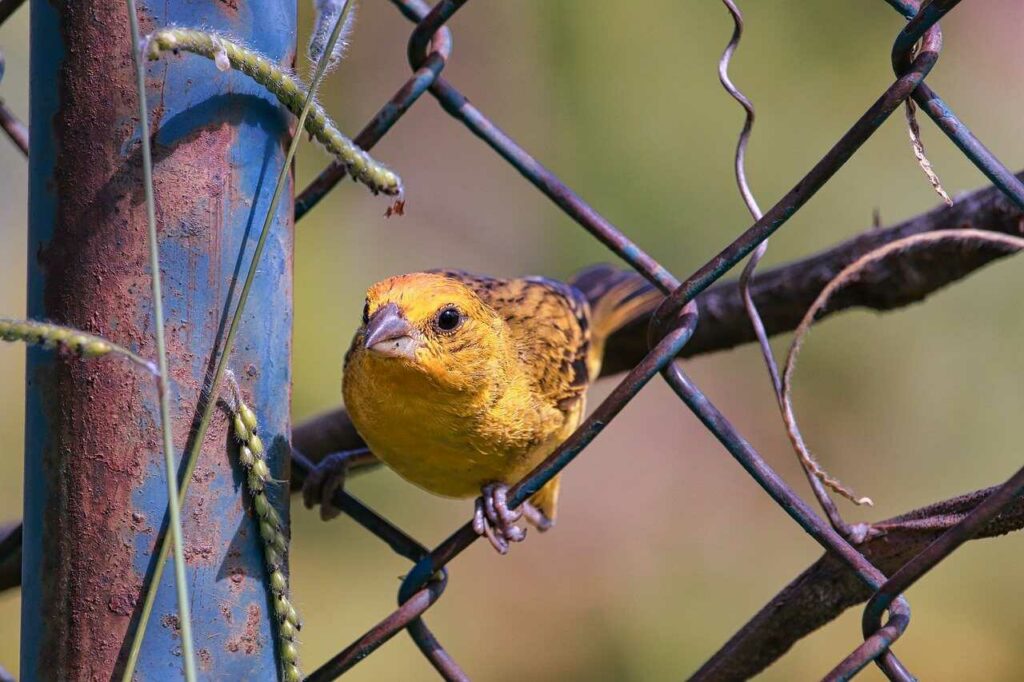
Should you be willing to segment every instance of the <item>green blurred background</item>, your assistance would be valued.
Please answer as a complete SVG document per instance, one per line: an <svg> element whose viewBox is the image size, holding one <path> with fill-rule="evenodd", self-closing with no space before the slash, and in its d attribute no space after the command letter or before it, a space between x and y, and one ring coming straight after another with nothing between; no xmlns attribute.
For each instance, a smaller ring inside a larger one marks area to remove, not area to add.
<svg viewBox="0 0 1024 682"><path fill-rule="evenodd" d="M454 657L478 680L676 680L691 672L791 578L821 554L818 547L767 498L658 380L653 382L567 472L558 528L499 557L480 542L452 565L452 582L427 620ZM742 112L718 85L715 65L733 27L718 2L651 0L642 3L522 1L470 3L452 22L456 47L445 75L528 150L680 277L697 267L750 223L733 184L731 161ZM832 473L877 502L875 510L843 509L851 520L875 520L1004 479L1020 464L1017 432L1024 405L1017 353L1024 328L1018 294L1024 281L1016 267L1002 263L912 309L883 316L858 312L831 319L812 335L798 372L796 402L808 442ZM407 216L385 220L385 202L346 182L297 227L294 417L298 420L338 404L341 355L357 322L365 287L387 274L447 265L501 275L532 273L561 277L610 255L426 96L374 151L402 173L407 185ZM757 106L759 117L749 152L749 178L763 208L771 204L810 167L890 82L889 48L903 21L883 3L775 2L744 2L748 31L731 73ZM921 679L1004 680L1024 678L1020 536L969 544L911 590L914 621L897 648L902 659ZM305 619L302 659L310 670L390 611L405 562L346 518L325 524L298 505L294 514L292 566L295 598ZM1002 160L1017 170L1024 159L1021 123L1024 5L1008 0L963 5L944 22L946 50L929 81ZM805 255L868 227L875 208L886 225L932 207L938 202L912 156L902 115L896 115L771 243L767 265ZM347 131L356 132L408 75L404 46L411 27L383 0L364 0L349 58L325 86L323 100ZM687 369L747 438L804 496L809 493L788 446L758 354L748 347L690 362ZM437 500L382 470L351 482L354 493L427 544L434 544L470 515L471 503ZM21 315L25 309L26 163L10 144L0 142L0 314ZM20 517L23 351L11 346L0 353L0 430L7 455L0 460L0 519ZM859 608L805 640L763 677L770 680L817 679L860 642ZM353 680L428 680L435 675L407 637L400 635L350 673ZM0 29L8 66L0 94L22 118L27 118L27 6ZM946 188L955 195L985 181L931 124L922 121L925 144ZM18 594L0 594L0 665L17 670ZM328 160L307 145L296 166L302 187ZM593 391L592 406L610 389L606 381ZM302 5L304 35L310 27L309 7Z"/></svg>

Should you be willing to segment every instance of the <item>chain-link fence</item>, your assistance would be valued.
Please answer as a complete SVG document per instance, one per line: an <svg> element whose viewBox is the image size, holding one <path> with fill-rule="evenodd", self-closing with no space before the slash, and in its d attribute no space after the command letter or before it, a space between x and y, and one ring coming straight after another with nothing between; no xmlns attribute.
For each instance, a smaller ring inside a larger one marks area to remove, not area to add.
<svg viewBox="0 0 1024 682"><path fill-rule="evenodd" d="M837 172L894 111L911 98L957 146L1014 204L1024 208L1024 185L979 142L924 80L940 56L942 37L938 22L959 0L886 0L909 21L891 48L895 80L809 172L785 196L762 215L752 206L756 222L702 267L681 281L582 200L471 104L456 87L441 77L452 46L447 22L467 1L442 0L432 8L420 0L391 0L398 10L415 25L407 49L413 74L354 139L361 147L370 148L428 91L451 117L465 125L582 227L666 294L666 300L650 319L648 353L564 444L510 492L510 507L519 505L568 465L657 373L776 503L872 594L863 615L864 640L827 677L846 680L874 660L890 679L914 679L890 648L910 624L909 605L900 594L998 515L1024 485L1024 469L1001 486L978 495L972 510L891 575L881 572L858 547L855 536L829 511L829 521L815 513L768 465L673 360L684 351L700 320L693 299L776 232ZM402 583L398 608L307 678L314 681L333 679L355 665L404 628L444 679L468 679L421 618L444 592L447 577L444 567L478 538L468 522L430 551L348 494L339 491L334 502L361 525L415 564ZM309 211L346 173L340 165L327 168L296 200L296 220ZM737 22L737 32L723 60L723 83L742 101L742 95L732 89L725 69L742 25L737 11L727 2ZM711 660L695 677L708 678L723 674ZM296 451L294 459L299 470L310 468L311 462ZM728 644L716 658L728 656ZM741 172L741 190L748 192Z"/></svg>

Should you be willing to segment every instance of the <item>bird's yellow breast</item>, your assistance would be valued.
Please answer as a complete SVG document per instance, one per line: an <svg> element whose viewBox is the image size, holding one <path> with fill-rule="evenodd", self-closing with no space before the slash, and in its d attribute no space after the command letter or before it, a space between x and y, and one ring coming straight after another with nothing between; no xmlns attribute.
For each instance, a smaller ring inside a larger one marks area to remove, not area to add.
<svg viewBox="0 0 1024 682"><path fill-rule="evenodd" d="M567 413L539 399L526 376L514 371L496 374L481 382L477 390L454 393L433 383L428 376L354 346L345 371L343 389L346 406L358 430L372 451L405 479L429 492L450 497L470 497L478 494L482 485L493 482L516 483L558 446L577 426L584 410L582 400Z"/></svg>

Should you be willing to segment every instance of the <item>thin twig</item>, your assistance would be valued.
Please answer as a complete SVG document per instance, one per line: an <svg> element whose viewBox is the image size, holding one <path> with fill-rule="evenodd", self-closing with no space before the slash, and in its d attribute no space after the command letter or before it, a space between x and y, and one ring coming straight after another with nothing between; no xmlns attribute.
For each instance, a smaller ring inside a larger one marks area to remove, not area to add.
<svg viewBox="0 0 1024 682"><path fill-rule="evenodd" d="M169 405L170 397L169 389L170 377L168 370L161 282L159 248L156 222L146 93L145 70L140 49L140 35L135 0L126 0L131 36L131 52L135 69L139 112L139 127L142 161L152 293L158 368L157 387L159 398L160 421L168 498L169 529L172 546L179 615L183 665L186 681L193 682L197 679L188 588L185 566L178 484Z"/></svg>
<svg viewBox="0 0 1024 682"><path fill-rule="evenodd" d="M990 186L961 196L953 207L941 206L886 228L871 229L819 253L757 274L751 282L751 292L770 336L793 330L822 288L846 266L868 252L896 239L937 230L974 228L1011 235L1024 235L1024 212L997 188ZM878 263L855 285L839 293L820 315L825 316L856 307L882 311L895 310L923 300L931 294L1006 255L1005 251L989 248L954 249L947 244L938 243L906 253L897 261ZM745 311L738 283L730 280L713 286L697 297L701 322L682 356L689 357L732 348L756 340ZM647 319L639 319L613 335L607 342L602 375L613 375L628 370L647 354Z"/></svg>
<svg viewBox="0 0 1024 682"><path fill-rule="evenodd" d="M33 345L39 345L45 348L61 347L84 358L94 358L109 355L119 356L130 361L156 377L159 377L159 370L154 363L125 348L106 339L71 327L32 320L5 318L0 317L0 340L9 342L18 341Z"/></svg>
<svg viewBox="0 0 1024 682"><path fill-rule="evenodd" d="M309 93L297 79L260 54L219 34L192 29L166 28L147 36L146 52L150 59L157 59L165 51L186 51L214 60L220 69L234 68L252 78L271 92L294 114L299 115L304 109L308 112L299 130L305 130L344 165L351 177L363 183L373 192L401 196L403 183L398 175L378 162L339 131L322 107L314 101L309 110L304 107Z"/></svg>
<svg viewBox="0 0 1024 682"><path fill-rule="evenodd" d="M285 158L281 166L275 187L254 252L241 293L229 326L224 346L217 363L212 381L205 401L201 418L192 446L188 454L180 492L180 502L184 500L208 429L212 420L221 381L233 348L237 332L274 218L276 210L289 176L292 160L299 144L306 119L313 105L315 94L326 71L327 59L323 58L319 62L297 122L296 133L292 138ZM143 606L123 677L124 682L130 682L151 614L169 547L168 538L165 534L161 542L159 557L152 576L146 586ZM325 54L330 54L334 42L338 39L344 14L341 14Z"/></svg>

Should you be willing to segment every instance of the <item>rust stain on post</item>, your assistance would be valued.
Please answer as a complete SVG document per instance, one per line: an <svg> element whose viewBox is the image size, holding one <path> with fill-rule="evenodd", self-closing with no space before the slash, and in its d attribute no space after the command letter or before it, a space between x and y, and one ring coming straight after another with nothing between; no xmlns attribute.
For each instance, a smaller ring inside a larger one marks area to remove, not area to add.
<svg viewBox="0 0 1024 682"><path fill-rule="evenodd" d="M143 479L143 467L156 448L154 420L140 409L152 391L153 379L113 362L84 363L64 359L37 366L32 378L40 383L47 409L48 445L43 451L46 488L58 503L46 507L42 600L51 607L50 624L39 643L40 650L58 658L52 665L53 674L72 679L93 678L113 669L142 581L134 568L131 494ZM70 59L59 80L60 100L73 105L60 107L52 123L57 152L54 192L60 197L51 239L38 250L38 265L46 281L42 294L46 317L105 336L149 356L152 352L151 334L139 322L138 302L147 290L144 214L134 196L139 190L138 164L123 164L121 150L125 142L122 112L132 107L132 71L125 57L129 38L122 5L111 0L92 7L76 2L64 6L63 40Z"/></svg>
<svg viewBox="0 0 1024 682"><path fill-rule="evenodd" d="M134 367L106 358L85 362L43 350L31 350L27 375L25 565L30 568L24 587L22 670L24 679L110 679L127 650L130 628L140 606L142 585L163 527L166 496L154 379ZM105 336L149 358L155 355L135 85L125 4L120 0L34 0L32 15L32 152L29 315L75 326ZM231 280L251 256L253 243L283 158L289 120L276 103L242 74L221 72L201 57L172 56L147 66L171 383L173 438L178 458L188 445L215 344L223 341L224 318L237 299ZM237 485L226 418L218 412L207 436L183 513L187 563L201 667L215 678L246 679L276 670L265 608L266 596L259 539ZM283 201L252 293L257 313L246 314L235 355L239 367L258 366L258 373L241 373L243 388L260 409L275 479L286 470L290 368L292 206ZM294 5L270 2L261 16L246 16L218 0L194 3L173 0L139 8L144 33L162 24L203 25L239 36L264 53L284 60L294 55ZM158 679L179 664L177 620L171 570L165 572L140 664L138 679ZM232 656L226 645L240 636L224 621L245 622L245 643Z"/></svg>

